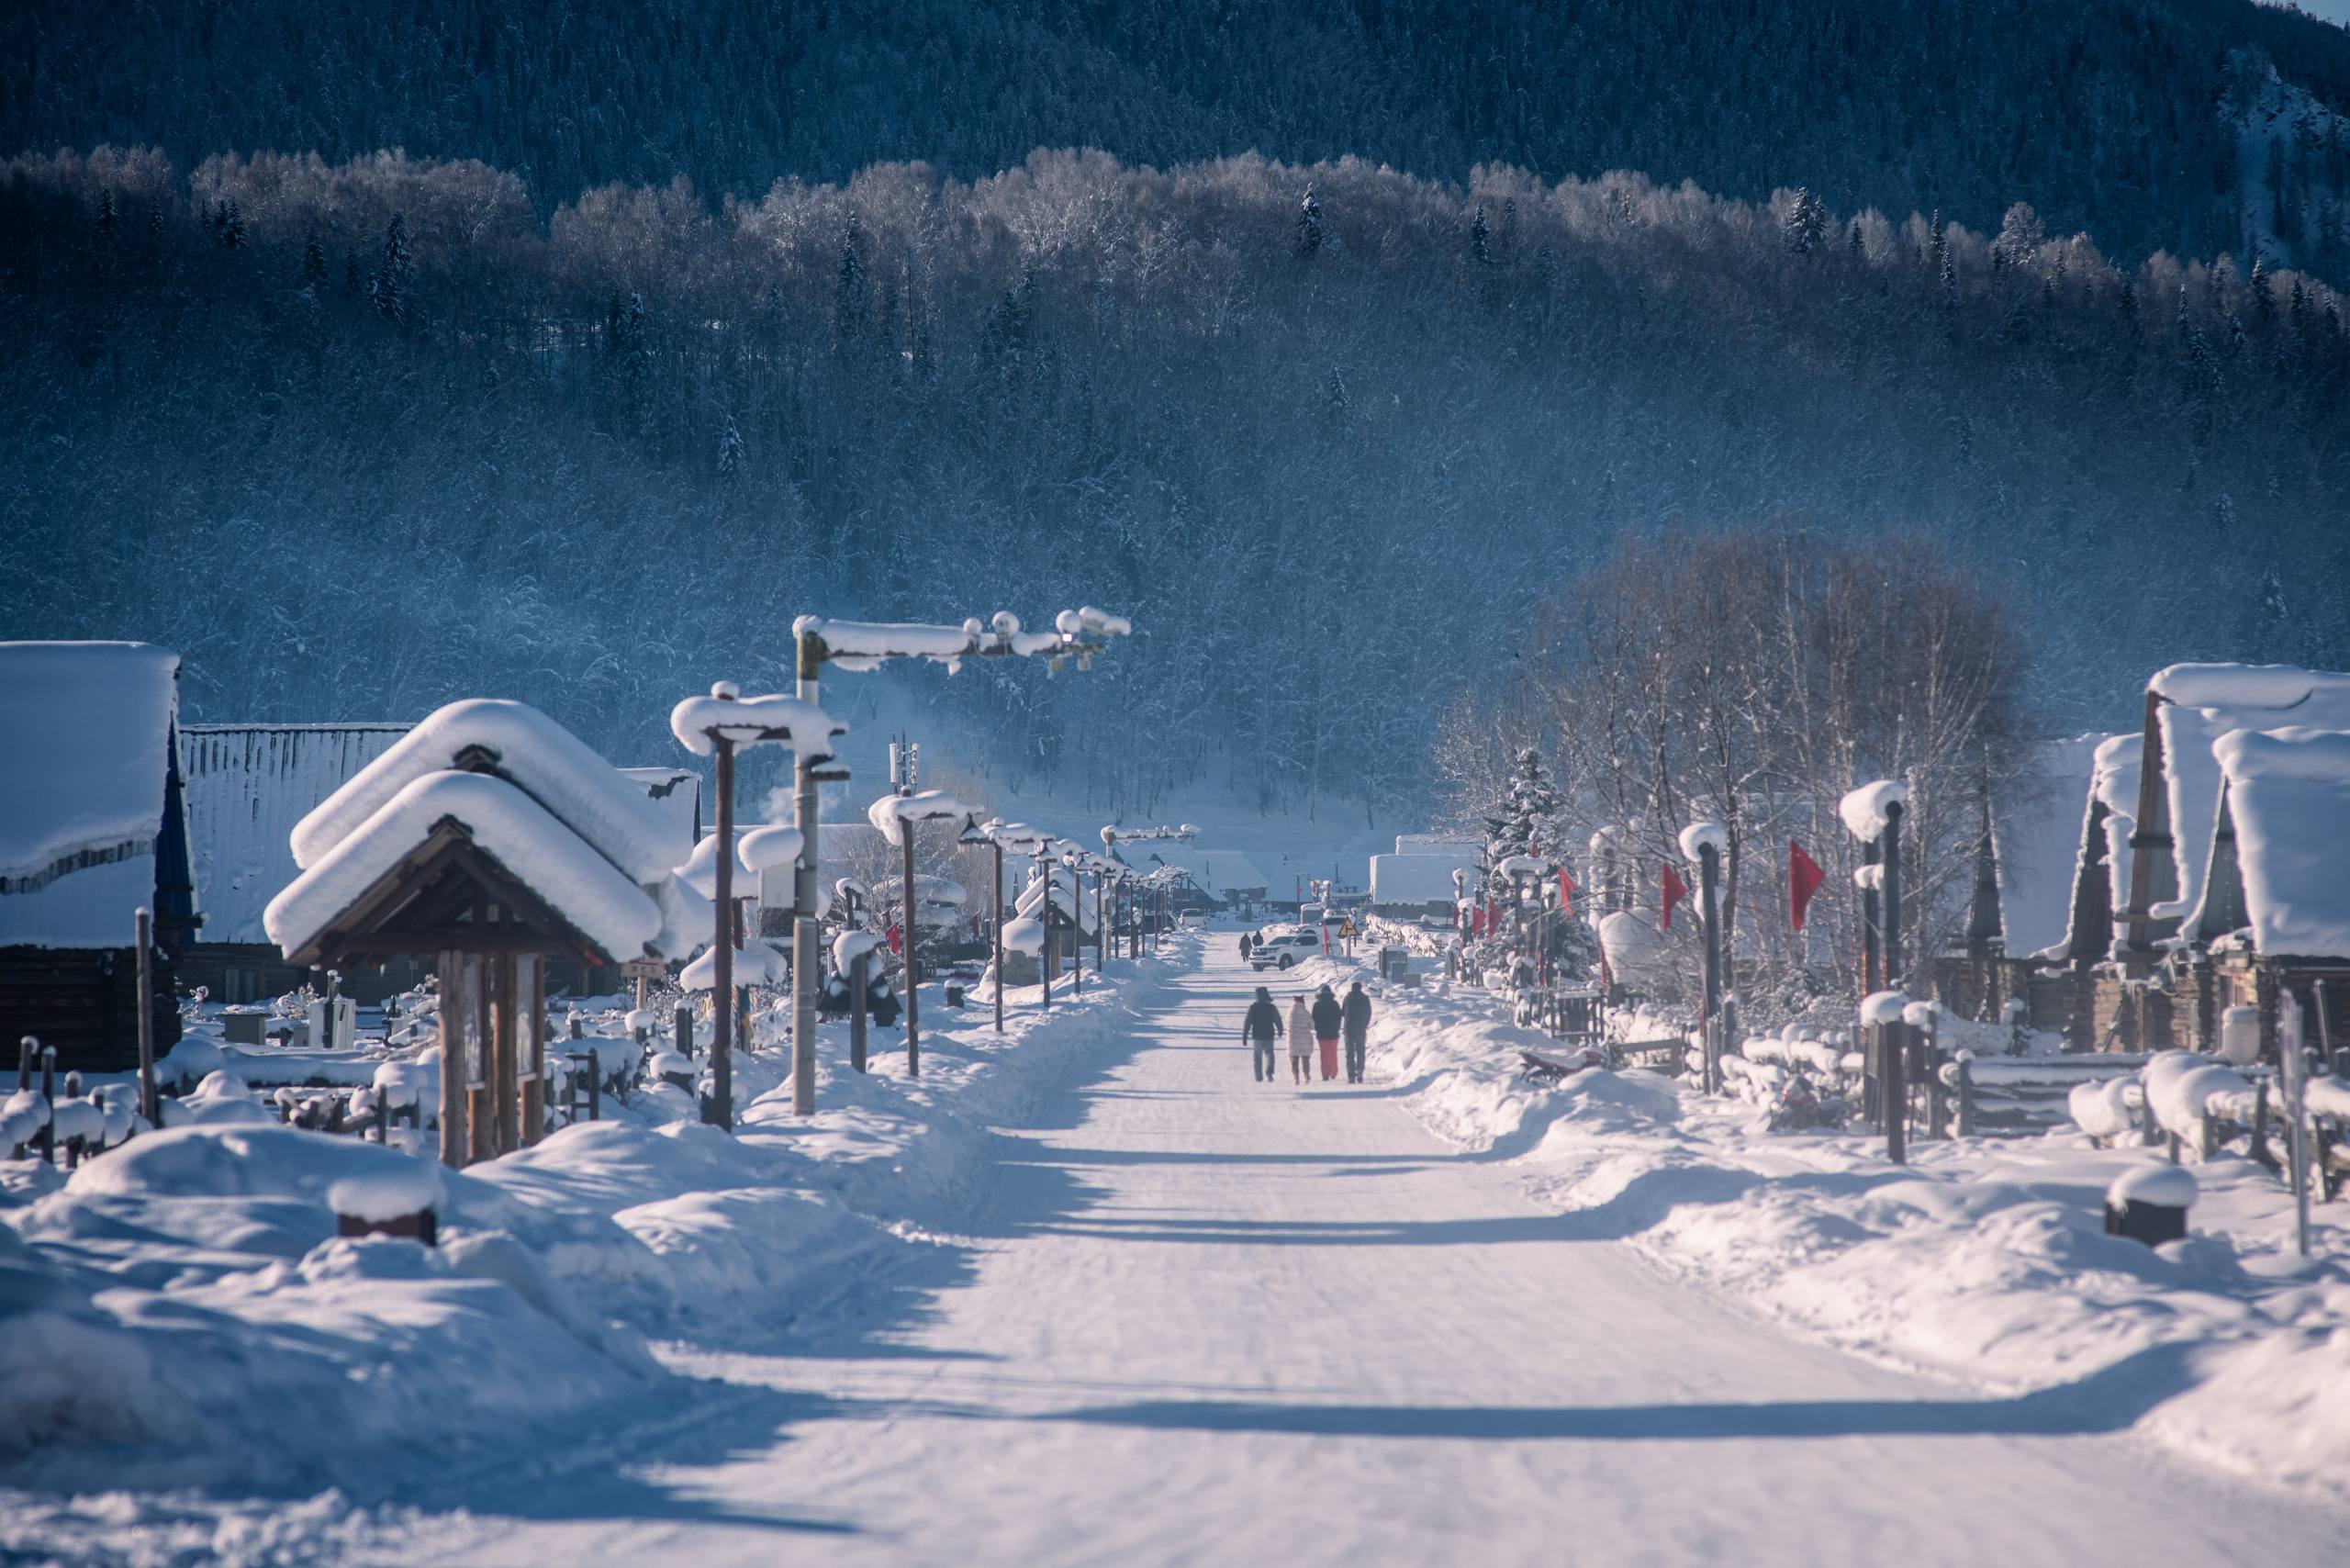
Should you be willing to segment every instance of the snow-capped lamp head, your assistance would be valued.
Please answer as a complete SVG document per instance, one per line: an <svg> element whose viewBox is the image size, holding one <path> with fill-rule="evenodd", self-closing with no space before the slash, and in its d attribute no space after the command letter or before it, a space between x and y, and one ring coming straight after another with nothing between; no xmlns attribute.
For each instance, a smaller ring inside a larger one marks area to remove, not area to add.
<svg viewBox="0 0 2350 1568"><path fill-rule="evenodd" d="M1008 638L1018 635L1022 629L1022 623L1017 616L1007 610L998 610L992 617L990 624L993 630L999 636Z"/></svg>
<svg viewBox="0 0 2350 1568"><path fill-rule="evenodd" d="M982 622L976 617L967 618L961 626L967 637L975 644L983 634L986 629Z"/></svg>
<svg viewBox="0 0 2350 1568"><path fill-rule="evenodd" d="M739 699L739 688L736 683L725 680L712 682L710 691L711 698L721 700L735 700Z"/></svg>

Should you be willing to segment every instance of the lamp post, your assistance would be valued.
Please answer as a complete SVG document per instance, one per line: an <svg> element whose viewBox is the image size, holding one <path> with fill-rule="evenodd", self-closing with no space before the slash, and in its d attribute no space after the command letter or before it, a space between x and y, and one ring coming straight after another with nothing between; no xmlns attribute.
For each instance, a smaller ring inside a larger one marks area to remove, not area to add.
<svg viewBox="0 0 2350 1568"><path fill-rule="evenodd" d="M1000 1034L1003 1028L1002 867L1003 847L990 830L998 823L980 824L976 812L968 814L957 842L968 848L985 845L992 850L993 883L990 924L994 976L994 1029Z"/></svg>
<svg viewBox="0 0 2350 1568"><path fill-rule="evenodd" d="M1050 633L1026 633L1016 616L999 610L987 624L970 618L958 626L862 622L804 615L793 623L798 699L813 707L819 700L821 674L828 662L845 671L871 671L896 658L927 658L955 672L966 657L1044 656L1057 672L1073 660L1082 671L1112 638L1132 634L1131 622L1091 607L1058 611ZM816 994L812 972L818 917L818 784L846 776L817 771L829 756L795 759L795 823L803 834L803 856L794 879L794 1110L797 1114L813 1114L817 1026ZM804 948L812 961L799 961Z"/></svg>
<svg viewBox="0 0 2350 1568"><path fill-rule="evenodd" d="M914 862L914 834L918 823L962 819L968 822L974 814L962 803L939 790L887 795L876 800L868 809L868 819L885 839L896 841L901 855L901 921L906 995L905 1005L909 1077L919 1077L918 935Z"/></svg>
<svg viewBox="0 0 2350 1568"><path fill-rule="evenodd" d="M717 791L714 877L712 1103L704 1107L704 1121L732 1129L731 1060L733 1029L733 875L736 856L733 830L734 761L738 747L772 743L789 743L803 770L830 760L832 738L845 732L810 700L778 695L742 698L733 682L714 682L708 697L688 698L672 708L672 734L691 753L715 756ZM811 920L794 947L794 984L813 1002L814 927ZM812 840L803 837L800 867L809 908L813 909L814 889L807 865L812 857ZM812 1110L812 1061L807 1086L807 1108Z"/></svg>

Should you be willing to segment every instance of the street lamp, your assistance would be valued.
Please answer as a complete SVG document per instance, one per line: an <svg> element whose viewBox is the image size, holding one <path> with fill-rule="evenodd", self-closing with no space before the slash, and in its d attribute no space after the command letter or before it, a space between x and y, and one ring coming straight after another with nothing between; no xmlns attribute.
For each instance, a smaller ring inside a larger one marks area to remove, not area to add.
<svg viewBox="0 0 2350 1568"><path fill-rule="evenodd" d="M980 823L976 812L968 813L957 837L958 845L968 847L988 846L992 850L993 879L990 922L995 978L994 1028L999 1034L1003 1030L1002 981L1002 847L990 831L997 823Z"/></svg>
<svg viewBox="0 0 2350 1568"><path fill-rule="evenodd" d="M1016 616L999 610L987 624L972 617L957 626L840 621L809 614L794 622L797 696L812 708L819 699L820 676L827 662L851 672L872 671L894 658L928 658L954 673L966 657L1044 656L1057 674L1073 660L1082 671L1113 637L1131 635L1131 622L1091 607L1058 611L1051 633L1026 633ZM829 755L795 759L794 823L803 834L804 852L794 879L794 1114L812 1114L817 1034L816 993L812 975L818 921L819 816L818 785L832 777L817 772Z"/></svg>
<svg viewBox="0 0 2350 1568"><path fill-rule="evenodd" d="M803 768L830 760L833 739L847 728L831 720L811 699L770 695L743 698L733 682L715 682L707 697L686 698L672 708L671 733L689 753L715 757L717 792L714 874L712 1104L704 1107L704 1120L732 1129L731 1067L733 1002L733 872L738 857L733 834L734 759L738 748L773 743L789 744ZM806 959L795 945L794 984L813 1001L807 970L813 969L811 938ZM805 881L808 910L815 907L813 881ZM805 857L812 860L812 844L808 844Z"/></svg>
<svg viewBox="0 0 2350 1568"><path fill-rule="evenodd" d="M919 1077L918 931L914 880L914 829L918 823L963 818L968 821L973 812L941 790L917 793L879 797L868 809L868 820L886 840L901 848L902 860L901 913L906 996L905 1004L909 1077Z"/></svg>

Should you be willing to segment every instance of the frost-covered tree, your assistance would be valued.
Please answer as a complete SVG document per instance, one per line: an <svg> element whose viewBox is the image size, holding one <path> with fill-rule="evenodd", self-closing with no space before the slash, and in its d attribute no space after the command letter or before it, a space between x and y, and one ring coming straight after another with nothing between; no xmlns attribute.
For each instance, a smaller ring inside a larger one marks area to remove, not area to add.
<svg viewBox="0 0 2350 1568"><path fill-rule="evenodd" d="M1296 253L1303 258L1311 259L1319 252L1324 243L1323 210L1310 184L1305 189L1300 203L1294 243Z"/></svg>
<svg viewBox="0 0 2350 1568"><path fill-rule="evenodd" d="M1808 256L1820 247L1826 237L1830 218L1825 203L1807 187L1797 187L1785 205L1781 223L1785 244L1791 253Z"/></svg>
<svg viewBox="0 0 2350 1568"><path fill-rule="evenodd" d="M368 281L367 291L382 318L397 325L407 322L414 312L414 258L408 244L405 215L397 210L391 214L378 250L377 264Z"/></svg>

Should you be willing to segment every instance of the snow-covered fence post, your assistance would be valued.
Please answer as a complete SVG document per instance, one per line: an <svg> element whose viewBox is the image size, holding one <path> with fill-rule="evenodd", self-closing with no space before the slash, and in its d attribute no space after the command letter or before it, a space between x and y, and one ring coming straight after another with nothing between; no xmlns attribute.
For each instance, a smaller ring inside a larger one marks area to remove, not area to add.
<svg viewBox="0 0 2350 1568"><path fill-rule="evenodd" d="M2311 1153L2305 1091L2306 1064L2301 1012L2298 997L2288 988L2280 987L2277 1002L2278 1071L2288 1127L2288 1162L2295 1203L2297 1255L2309 1256L2309 1198ZM2321 1008L2324 1004L2322 991L2317 998Z"/></svg>
<svg viewBox="0 0 2350 1568"><path fill-rule="evenodd" d="M54 1045L39 1045L38 1048L41 1069L41 1092L44 1118L39 1137L42 1159L54 1167L56 1157L55 1106L55 1067L57 1052Z"/></svg>
<svg viewBox="0 0 2350 1568"><path fill-rule="evenodd" d="M859 950L852 960L848 983L849 991L851 1037L851 1061L853 1070L860 1073L867 1071L868 993L867 978L870 956L868 951Z"/></svg>
<svg viewBox="0 0 2350 1568"><path fill-rule="evenodd" d="M1875 1069L1888 1160L1897 1164L1906 1163L1907 1103L1906 1077L1907 1028L1904 1020L1909 1000L1903 991L1888 990L1872 993L1861 1003L1860 1021L1867 1043L1867 1053Z"/></svg>
<svg viewBox="0 0 2350 1568"><path fill-rule="evenodd" d="M2104 1234L2137 1240L2150 1247L2185 1238L2188 1212L2198 1193L2194 1175L2180 1167L2156 1165L2134 1167L2112 1182L2105 1197Z"/></svg>
<svg viewBox="0 0 2350 1568"><path fill-rule="evenodd" d="M139 1058L139 1100L141 1115L152 1126L160 1126L158 1094L155 1076L151 913L142 906L135 912L134 924L137 961L137 1034Z"/></svg>
<svg viewBox="0 0 2350 1568"><path fill-rule="evenodd" d="M990 834L993 870L993 904L991 923L991 936L995 980L993 1006L995 1032L1001 1034L1004 1028L1003 864L1004 848L1002 842Z"/></svg>

